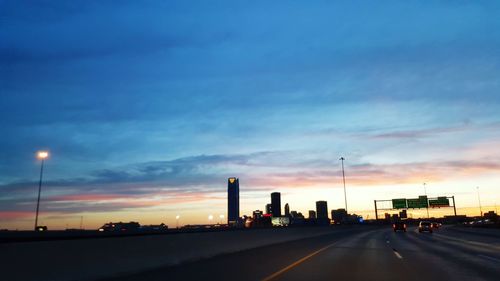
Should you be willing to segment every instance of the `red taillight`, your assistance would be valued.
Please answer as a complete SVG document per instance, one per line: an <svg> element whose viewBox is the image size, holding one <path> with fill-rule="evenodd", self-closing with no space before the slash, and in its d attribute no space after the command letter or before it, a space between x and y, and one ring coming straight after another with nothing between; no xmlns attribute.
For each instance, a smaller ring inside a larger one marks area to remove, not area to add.
<svg viewBox="0 0 500 281"><path fill-rule="evenodd" d="M405 229L407 227L405 223L404 226Z"/></svg>
<svg viewBox="0 0 500 281"><path fill-rule="evenodd" d="M393 224L393 228L396 228L396 226L397 225Z"/></svg>

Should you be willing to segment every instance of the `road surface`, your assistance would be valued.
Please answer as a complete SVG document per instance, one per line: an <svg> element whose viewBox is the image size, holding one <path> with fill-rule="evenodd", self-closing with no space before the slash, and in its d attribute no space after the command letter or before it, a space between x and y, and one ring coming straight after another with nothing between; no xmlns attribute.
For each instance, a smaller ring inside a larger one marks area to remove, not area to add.
<svg viewBox="0 0 500 281"><path fill-rule="evenodd" d="M500 280L500 236L482 234L480 231L458 231L453 227L445 227L433 233L418 233L416 227L410 227L406 233L400 232L396 233L388 226L381 228L355 227L323 236L279 244L220 256L176 266L167 267L126 276L120 276L105 281L156 280L279 280L448 280Z"/></svg>

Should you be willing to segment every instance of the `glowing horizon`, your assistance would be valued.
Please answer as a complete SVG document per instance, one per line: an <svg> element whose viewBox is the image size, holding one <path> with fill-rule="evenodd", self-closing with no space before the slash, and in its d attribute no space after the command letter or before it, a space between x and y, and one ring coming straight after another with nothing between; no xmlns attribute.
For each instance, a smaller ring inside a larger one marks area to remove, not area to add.
<svg viewBox="0 0 500 281"><path fill-rule="evenodd" d="M410 198L423 194L422 183L426 182L429 196L456 195L458 208L474 215L479 185L483 205L495 206L500 200L500 75L500 2L470 3L403 1L391 0L387 3L322 2L305 5L298 3L252 3L251 7L230 2L219 5L176 1L142 4L131 2L93 4L51 0L51 5L0 0L0 39L0 103L2 126L0 145L0 228L32 228L41 160L36 157L38 151L46 151L41 199L40 219L53 229L84 220L93 228L113 220L137 220L141 223L167 222L180 215L180 223L207 223L211 213L214 222L226 213L226 186L228 177L240 178L240 209L242 215L264 207L272 191L282 192L282 202L305 214L319 200L326 200L330 210L344 207L344 200L339 157L344 156L349 211L369 215L375 199Z"/></svg>

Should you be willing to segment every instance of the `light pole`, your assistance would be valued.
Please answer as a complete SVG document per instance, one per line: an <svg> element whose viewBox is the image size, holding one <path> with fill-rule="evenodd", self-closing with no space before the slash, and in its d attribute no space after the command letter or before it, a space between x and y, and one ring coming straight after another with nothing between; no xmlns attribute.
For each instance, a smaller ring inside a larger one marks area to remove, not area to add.
<svg viewBox="0 0 500 281"><path fill-rule="evenodd" d="M431 217L429 215L429 211L428 204L429 204L427 196L426 187L427 184L424 181L423 185L424 189L424 195L426 196L426 200L427 200L426 204L427 218Z"/></svg>
<svg viewBox="0 0 500 281"><path fill-rule="evenodd" d="M224 215L222 214L220 215L219 216L220 220L219 224L222 224L223 218L224 220Z"/></svg>
<svg viewBox="0 0 500 281"><path fill-rule="evenodd" d="M348 214L347 201L346 192L345 175L344 166L344 162L345 158L343 157L342 157L338 160L341 160L342 166L343 183L344 189L345 205L345 209L347 214Z"/></svg>
<svg viewBox="0 0 500 281"><path fill-rule="evenodd" d="M175 219L176 217L176 227L178 230L179 226L179 223L180 215L176 215Z"/></svg>
<svg viewBox="0 0 500 281"><path fill-rule="evenodd" d="M41 192L42 182L43 173L44 163L45 159L48 158L49 154L47 151L39 151L37 154L37 158L40 159L41 159L41 164L40 175L39 184L38 195L35 220L34 230L37 231L38 227L38 222L39 208Z"/></svg>
<svg viewBox="0 0 500 281"><path fill-rule="evenodd" d="M479 187L475 187L477 188L478 203L479 203L480 216L482 217L483 215L481 203L479 189Z"/></svg>
<svg viewBox="0 0 500 281"><path fill-rule="evenodd" d="M208 217L209 223L210 225L213 219L213 215L209 215Z"/></svg>

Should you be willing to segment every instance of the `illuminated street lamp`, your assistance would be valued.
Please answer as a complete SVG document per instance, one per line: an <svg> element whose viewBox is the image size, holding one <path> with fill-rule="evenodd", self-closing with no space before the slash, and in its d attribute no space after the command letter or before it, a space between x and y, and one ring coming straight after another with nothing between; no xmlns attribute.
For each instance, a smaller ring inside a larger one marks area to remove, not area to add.
<svg viewBox="0 0 500 281"><path fill-rule="evenodd" d="M343 157L342 157L338 160L341 160L342 166L343 183L344 188L345 210L348 215L347 201L346 190L345 176L344 167L344 162L345 158Z"/></svg>
<svg viewBox="0 0 500 281"><path fill-rule="evenodd" d="M180 215L176 215L175 219L176 217L176 228L179 228L179 223Z"/></svg>
<svg viewBox="0 0 500 281"><path fill-rule="evenodd" d="M220 215L219 216L220 220L219 224L222 224L223 218L224 220L224 215L222 214Z"/></svg>
<svg viewBox="0 0 500 281"><path fill-rule="evenodd" d="M37 203L35 221L34 230L37 231L38 229L38 222L39 208L41 191L43 174L44 163L45 159L47 159L49 155L50 154L46 151L39 151L37 154L37 158L41 160L41 166L40 173L39 186Z"/></svg>
<svg viewBox="0 0 500 281"><path fill-rule="evenodd" d="M212 216L214 215L209 215L208 217L209 223L211 223L214 217Z"/></svg>

